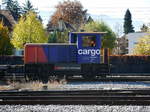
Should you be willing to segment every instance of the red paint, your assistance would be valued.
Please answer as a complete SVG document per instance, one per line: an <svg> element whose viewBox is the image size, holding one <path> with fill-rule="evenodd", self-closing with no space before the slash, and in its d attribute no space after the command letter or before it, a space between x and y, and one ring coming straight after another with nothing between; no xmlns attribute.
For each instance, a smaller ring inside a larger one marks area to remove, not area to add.
<svg viewBox="0 0 150 112"><path fill-rule="evenodd" d="M25 63L27 64L28 63L35 63L36 59L35 61L35 48L37 47L33 46L26 46L25 49L25 57L24 55L25 59Z"/></svg>
<svg viewBox="0 0 150 112"><path fill-rule="evenodd" d="M48 61L45 53L43 48L41 47L43 46L39 46L37 47L38 51L37 49L37 56L36 54L37 59L37 62L40 63L47 63Z"/></svg>
<svg viewBox="0 0 150 112"><path fill-rule="evenodd" d="M25 57L24 55L25 59L25 64L34 63L44 63L48 62L47 58L44 51L43 47L39 45L34 45L30 44L32 45L26 45L25 48Z"/></svg>

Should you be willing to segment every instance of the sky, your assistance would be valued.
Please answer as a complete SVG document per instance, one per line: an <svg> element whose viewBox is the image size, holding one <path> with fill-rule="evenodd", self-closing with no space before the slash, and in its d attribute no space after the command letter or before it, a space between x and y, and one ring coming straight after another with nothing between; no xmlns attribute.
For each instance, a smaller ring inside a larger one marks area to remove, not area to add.
<svg viewBox="0 0 150 112"><path fill-rule="evenodd" d="M77 0L80 1L84 8L85 9L87 9L89 14L93 15L97 15L97 19L100 19L98 15L106 15L112 18L118 18L123 19L125 14L125 11L129 8L130 11L132 15L132 21L140 21L144 23L146 23L150 22L150 0ZM65 0L30 0L32 4L33 4L36 9L37 7L40 15L41 15L45 25L48 21L55 10L55 6L60 2L62 2ZM24 0L18 0L20 4L24 3L26 1ZM70 0L72 1L74 0Z"/></svg>

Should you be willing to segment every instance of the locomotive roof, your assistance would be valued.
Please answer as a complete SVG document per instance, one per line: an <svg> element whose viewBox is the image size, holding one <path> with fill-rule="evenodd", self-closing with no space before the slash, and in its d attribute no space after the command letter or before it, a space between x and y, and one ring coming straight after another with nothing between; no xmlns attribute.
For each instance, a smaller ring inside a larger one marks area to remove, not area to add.
<svg viewBox="0 0 150 112"><path fill-rule="evenodd" d="M73 32L71 33L78 34L106 34L108 32Z"/></svg>
<svg viewBox="0 0 150 112"><path fill-rule="evenodd" d="M76 45L76 43L27 43L24 45Z"/></svg>

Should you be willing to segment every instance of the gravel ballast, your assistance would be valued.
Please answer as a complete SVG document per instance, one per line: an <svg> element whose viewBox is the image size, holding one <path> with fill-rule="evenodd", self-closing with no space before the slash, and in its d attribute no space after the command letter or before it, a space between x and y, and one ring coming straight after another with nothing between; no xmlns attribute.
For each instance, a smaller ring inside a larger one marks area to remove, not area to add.
<svg viewBox="0 0 150 112"><path fill-rule="evenodd" d="M0 112L150 112L150 106L112 106L104 105L106 106L96 105L33 105L0 105ZM48 90L90 90L107 89L120 89L141 88L150 88L150 83L138 82L83 82L71 82L73 83L64 84L60 84L53 86L55 85L48 85Z"/></svg>
<svg viewBox="0 0 150 112"><path fill-rule="evenodd" d="M0 112L150 112L150 106L100 106L92 105L94 106L90 105L89 107L89 105L83 106L85 105L63 105L65 106L57 105L46 105L48 106L40 105L32 106L28 105L30 106L24 105L16 105L12 106L6 105L4 106L0 106Z"/></svg>
<svg viewBox="0 0 150 112"><path fill-rule="evenodd" d="M150 88L150 83L140 82L83 82L85 83L81 82L73 82L75 83L70 83L62 85L58 85L54 88L53 87L51 88L51 86L48 87L49 89L55 89L60 90L58 89L63 90L92 90L107 89L123 89L138 88Z"/></svg>

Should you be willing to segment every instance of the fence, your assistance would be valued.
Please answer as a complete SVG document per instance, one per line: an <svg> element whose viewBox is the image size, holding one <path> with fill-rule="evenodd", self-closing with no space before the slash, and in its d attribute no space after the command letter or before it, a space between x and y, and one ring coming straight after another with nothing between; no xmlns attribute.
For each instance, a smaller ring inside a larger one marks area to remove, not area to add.
<svg viewBox="0 0 150 112"><path fill-rule="evenodd" d="M150 73L150 56L110 56L110 64L112 65L111 68L111 73Z"/></svg>

